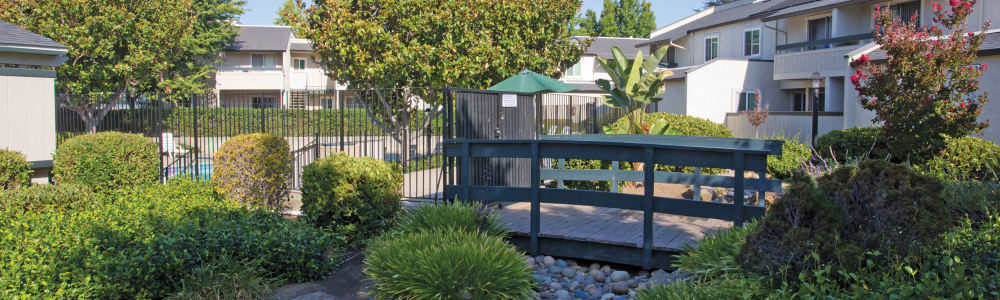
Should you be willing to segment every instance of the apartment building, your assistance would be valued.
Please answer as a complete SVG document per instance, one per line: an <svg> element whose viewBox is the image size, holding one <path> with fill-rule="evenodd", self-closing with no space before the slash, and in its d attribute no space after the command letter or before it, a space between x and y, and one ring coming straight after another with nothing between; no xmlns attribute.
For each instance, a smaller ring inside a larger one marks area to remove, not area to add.
<svg viewBox="0 0 1000 300"><path fill-rule="evenodd" d="M856 93L848 78L854 72L849 62L863 54L879 57L878 45L872 42L874 5L890 7L896 15L907 17L919 12L921 24L929 24L933 16L932 3L948 6L947 0L905 0L883 1L861 0L741 0L703 11L656 31L648 42L638 45L652 50L670 42L682 46L668 54L669 69L673 72L658 110L695 116L726 124L738 137L753 137L755 131L741 112L753 108L757 98L770 112L770 118L760 130L766 135L781 133L807 141L811 133L811 112L815 97L820 112L819 135L831 130L870 125L873 114L860 106ZM986 19L1000 20L1000 1L979 1L970 17L970 28L978 28ZM978 64L995 62L999 59L1000 33L990 31L981 49ZM984 92L1000 96L1000 86L988 82L1000 82L995 72L988 72L982 79ZM1000 106L988 105L983 114L983 119L1000 118ZM1000 142L1000 128L989 128L983 137ZM818 74L818 85L814 87L813 74Z"/></svg>
<svg viewBox="0 0 1000 300"><path fill-rule="evenodd" d="M240 33L235 42L224 50L222 62L216 67L215 82L218 105L224 107L275 107L298 108L331 108L337 105L336 96L338 90L344 90L346 87L329 78L325 69L319 64L309 40L296 37L290 27L280 26L238 25Z"/></svg>

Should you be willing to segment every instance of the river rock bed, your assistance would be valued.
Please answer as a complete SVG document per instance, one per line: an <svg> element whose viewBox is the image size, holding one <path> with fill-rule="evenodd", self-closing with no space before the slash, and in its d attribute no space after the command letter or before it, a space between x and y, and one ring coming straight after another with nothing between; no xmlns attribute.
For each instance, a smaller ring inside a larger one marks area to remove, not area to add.
<svg viewBox="0 0 1000 300"><path fill-rule="evenodd" d="M681 272L668 272L664 270L655 270L651 272L643 270L632 274L627 271L615 269L610 265L595 262L587 265L582 265L571 259L559 259L549 256L539 256L535 257L525 256L525 263L535 271L537 299L571 300L578 299L589 299L618 300L635 298L637 292L656 284L667 284L677 280L687 279L691 275Z"/></svg>

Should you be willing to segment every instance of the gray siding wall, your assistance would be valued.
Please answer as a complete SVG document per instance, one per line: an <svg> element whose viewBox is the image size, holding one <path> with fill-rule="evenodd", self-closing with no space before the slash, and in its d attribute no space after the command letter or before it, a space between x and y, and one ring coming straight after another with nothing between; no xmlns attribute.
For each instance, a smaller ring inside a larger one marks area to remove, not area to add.
<svg viewBox="0 0 1000 300"><path fill-rule="evenodd" d="M0 76L0 148L23 152L29 161L49 161L55 149L55 119L54 78L10 76Z"/></svg>

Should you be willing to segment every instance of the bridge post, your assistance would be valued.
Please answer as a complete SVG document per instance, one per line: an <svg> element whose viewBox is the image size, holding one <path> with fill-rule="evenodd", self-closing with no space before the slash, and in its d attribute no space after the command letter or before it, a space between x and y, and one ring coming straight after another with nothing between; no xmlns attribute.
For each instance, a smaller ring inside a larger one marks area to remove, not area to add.
<svg viewBox="0 0 1000 300"><path fill-rule="evenodd" d="M471 170L471 161L470 146L468 141L463 141L462 146L462 154L461 177L463 189L462 193L462 197L461 201L470 201L470 197L472 181Z"/></svg>
<svg viewBox="0 0 1000 300"><path fill-rule="evenodd" d="M531 194L530 225L530 250L532 256L538 256L538 238L540 223L540 187L540 170L539 145L537 141L531 142L531 169L530 180Z"/></svg>
<svg viewBox="0 0 1000 300"><path fill-rule="evenodd" d="M652 147L646 147L644 155L644 195L643 206L644 210L643 215L643 245L642 264L644 268L651 268L651 260L653 240L653 219L654 215L653 208L654 186L654 178L655 166L653 157L654 152Z"/></svg>
<svg viewBox="0 0 1000 300"><path fill-rule="evenodd" d="M734 165L734 207L735 211L734 216L734 225L741 226L745 220L744 207L744 173L745 169L744 156L744 152L735 152L733 161Z"/></svg>

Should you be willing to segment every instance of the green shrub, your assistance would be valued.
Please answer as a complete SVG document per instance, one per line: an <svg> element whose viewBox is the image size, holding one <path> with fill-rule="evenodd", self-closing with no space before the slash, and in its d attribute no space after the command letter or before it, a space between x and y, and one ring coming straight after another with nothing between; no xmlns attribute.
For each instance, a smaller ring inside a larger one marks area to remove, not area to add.
<svg viewBox="0 0 1000 300"><path fill-rule="evenodd" d="M85 209L99 202L88 187L80 185L62 184L58 185L46 184L42 184L14 190L0 191L0 212L15 214L50 211L71 211Z"/></svg>
<svg viewBox="0 0 1000 300"><path fill-rule="evenodd" d="M498 216L483 205L458 201L451 204L431 204L421 205L405 211L401 214L396 226L402 232L412 233L427 230L442 229L461 230L484 233L491 236L505 236L507 232L502 225Z"/></svg>
<svg viewBox="0 0 1000 300"><path fill-rule="evenodd" d="M856 127L847 129L831 131L819 137L816 143L816 150L822 157L830 159L833 158L840 162L856 159L884 159L889 156L888 147L885 140L882 136L882 132L880 127Z"/></svg>
<svg viewBox="0 0 1000 300"><path fill-rule="evenodd" d="M169 185L155 185L118 191L86 210L52 211L21 214L4 211L0 217L0 279L0 298L87 298L108 299L131 298L162 298L173 294L179 290L179 280L192 273L194 268L227 256L237 261L258 260L265 274L282 277L294 282L315 279L328 274L335 265L329 254L335 242L329 235L308 225L261 210L248 210L223 199L206 183L177 182Z"/></svg>
<svg viewBox="0 0 1000 300"><path fill-rule="evenodd" d="M819 179L816 184L806 175L796 171L791 189L772 205L767 215L748 237L736 260L745 270L781 276L788 281L801 272L818 267L820 263L833 265L836 269L852 270L861 263L855 260L868 251L877 251L891 262L901 261L912 257L922 247L933 243L934 239L957 222L941 192L944 186L939 180L918 174L906 166L880 161L864 161L856 168L842 167ZM820 260L807 259L815 253Z"/></svg>
<svg viewBox="0 0 1000 300"><path fill-rule="evenodd" d="M32 172L31 165L22 153L4 149L0 149L0 190L5 190L14 189L30 185L30 176Z"/></svg>
<svg viewBox="0 0 1000 300"><path fill-rule="evenodd" d="M67 140L58 146L54 155L53 175L56 182L62 184L80 184L90 186L96 191L101 191L105 192L124 187L157 183L159 176L159 164L158 145L151 139L140 135L115 132L102 132L100 133L78 136Z"/></svg>
<svg viewBox="0 0 1000 300"><path fill-rule="evenodd" d="M259 262L249 261L237 261L227 256L225 256L214 261L208 262L196 268L181 280L180 289L177 293L167 298L172 300L197 299L211 299L222 300L226 299L249 300L264 299L270 294L271 290L281 284L280 280L265 276L264 270L259 267Z"/></svg>
<svg viewBox="0 0 1000 300"><path fill-rule="evenodd" d="M948 138L944 149L934 157L922 164L915 167L926 174L950 181L966 181L970 180L1000 182L1000 146L993 142L975 137L964 137L960 138Z"/></svg>
<svg viewBox="0 0 1000 300"><path fill-rule="evenodd" d="M345 154L339 153L316 161L306 166L303 171L302 198L302 211L313 224L319 227L331 228L337 233L345 235L349 242L359 241L384 229L391 224L401 206L402 174L394 165L368 157L360 158L351 157Z"/></svg>
<svg viewBox="0 0 1000 300"><path fill-rule="evenodd" d="M262 207L273 210L280 209L286 200L289 190L289 177L292 170L292 158L287 141L283 138L274 135L257 133L241 135L232 138L225 142L214 155L213 174L211 180L217 191L231 201L253 207Z"/></svg>
<svg viewBox="0 0 1000 300"><path fill-rule="evenodd" d="M775 178L784 180L790 178L793 171L800 168L805 162L811 158L812 154L811 148L808 144L800 143L798 137L788 137L779 134L770 138L770 140L779 140L784 141L782 149L782 154L779 156L767 156L767 173Z"/></svg>
<svg viewBox="0 0 1000 300"><path fill-rule="evenodd" d="M374 283L372 290L377 299L525 299L533 294L533 270L524 263L524 255L499 237L458 230L431 230L414 233L390 233L375 239L367 249L365 262L367 266L364 272Z"/></svg>
<svg viewBox="0 0 1000 300"><path fill-rule="evenodd" d="M969 182L946 182L943 194L949 205L953 215L960 216L964 216L974 221L984 221L991 212L1000 212L1000 183L971 181Z"/></svg>

